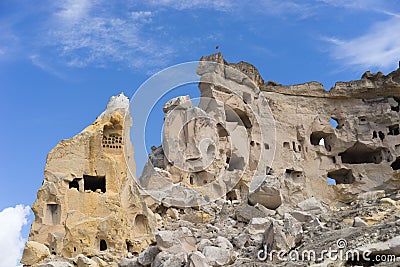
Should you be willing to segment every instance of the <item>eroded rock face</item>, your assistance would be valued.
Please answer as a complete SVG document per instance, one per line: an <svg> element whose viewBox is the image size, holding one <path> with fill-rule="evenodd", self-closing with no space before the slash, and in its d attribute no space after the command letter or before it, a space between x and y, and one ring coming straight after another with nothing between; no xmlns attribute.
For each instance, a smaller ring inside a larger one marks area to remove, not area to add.
<svg viewBox="0 0 400 267"><path fill-rule="evenodd" d="M153 148L140 180L141 189L128 171L127 164L134 168L133 151L128 137L131 121L128 112L128 99L122 95L112 98L105 112L100 115L93 124L71 139L62 141L49 153L45 171L45 180L33 207L35 218L22 261L25 265L42 266L71 266L149 266L242 266L255 262L264 262L256 257L262 248L288 251L306 249L321 250L336 246L339 238L347 239L350 248L357 248L361 251L370 250L375 254L391 253L399 256L398 235L400 224L399 215L400 141L400 69L388 75L365 73L360 81L338 82L329 92L316 82L287 86L263 80L255 67L245 62L234 64L227 63L220 53L202 58L197 71L201 78L199 86L202 98L197 108L187 95L172 99L164 106L165 119L163 145ZM285 262L273 259L274 266L286 266ZM327 178L334 180L337 184L328 184ZM340 261L343 266L350 262Z"/></svg>
<svg viewBox="0 0 400 267"><path fill-rule="evenodd" d="M26 249L27 253L30 244L34 241L46 246L52 254L70 258L82 254L89 256L108 254L109 258L117 260L125 256L129 253L139 253L155 239L153 235L154 223L153 217L147 212L147 208L130 173L127 169L124 154L124 150L133 155L133 149L128 140L125 144L123 136L130 133L131 119L128 111L129 101L123 94L111 98L106 110L97 118L95 122L73 138L61 141L48 155L45 170L44 182L37 195L37 199L32 208L35 215ZM31 265L25 252L21 263Z"/></svg>
<svg viewBox="0 0 400 267"><path fill-rule="evenodd" d="M314 197L329 203L354 201L360 194L380 190L389 193L399 189L400 149L400 70L394 71L388 75L365 73L360 81L338 82L330 91L326 91L321 84L314 82L289 86L285 86L272 82L264 82L255 67L247 63L227 64L220 53L202 58L198 70L201 80L199 86L202 98L197 110L187 96L174 99L167 103L164 130L167 140L150 155L150 160L143 171L142 180L145 186L151 185L166 188L160 181L176 185L168 192L182 192L181 185L200 193L198 198L193 197L191 205L204 195L210 200L220 195L229 199L240 191L240 202L249 200L252 205L258 203L275 210L282 203L293 207L303 200ZM273 183L267 182L249 191L249 187L261 176L268 176ZM181 201L170 205L183 205Z"/></svg>

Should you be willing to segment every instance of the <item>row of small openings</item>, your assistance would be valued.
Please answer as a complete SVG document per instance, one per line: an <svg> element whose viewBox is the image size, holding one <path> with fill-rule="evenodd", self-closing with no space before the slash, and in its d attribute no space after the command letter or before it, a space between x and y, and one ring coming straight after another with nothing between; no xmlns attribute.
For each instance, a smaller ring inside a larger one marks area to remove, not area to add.
<svg viewBox="0 0 400 267"><path fill-rule="evenodd" d="M253 141L251 141L250 144L253 148L255 145L260 146L260 143ZM271 149L270 148L269 144L265 143L264 144L264 148L267 150Z"/></svg>
<svg viewBox="0 0 400 267"><path fill-rule="evenodd" d="M123 147L120 145L103 145L103 148L111 148L120 149Z"/></svg>
<svg viewBox="0 0 400 267"><path fill-rule="evenodd" d="M83 187L84 191L85 191L89 190L94 192L99 191L105 193L106 191L106 177L104 176L95 176L83 175ZM80 186L82 182L82 178L74 178L69 184L69 189L76 188L79 192L80 190Z"/></svg>
<svg viewBox="0 0 400 267"><path fill-rule="evenodd" d="M104 144L122 144L122 140L111 140L103 139L102 142Z"/></svg>
<svg viewBox="0 0 400 267"><path fill-rule="evenodd" d="M122 147L122 138L121 136L111 135L109 137L105 136L103 136L102 143L103 148L108 148L121 149Z"/></svg>
<svg viewBox="0 0 400 267"><path fill-rule="evenodd" d="M296 152L301 152L302 150L302 149L301 145L296 145L296 142L293 141L292 144L292 149ZM284 142L283 145L284 148L291 149L290 143L288 142Z"/></svg>
<svg viewBox="0 0 400 267"><path fill-rule="evenodd" d="M103 139L106 139L111 140L113 138L117 139L121 139L122 141L122 137L119 135L113 134L109 134L111 135L106 136L108 135L103 135Z"/></svg>
<svg viewBox="0 0 400 267"><path fill-rule="evenodd" d="M373 139L375 139L379 137L379 138L382 142L385 138L385 134L381 131L378 132L374 131L373 132Z"/></svg>

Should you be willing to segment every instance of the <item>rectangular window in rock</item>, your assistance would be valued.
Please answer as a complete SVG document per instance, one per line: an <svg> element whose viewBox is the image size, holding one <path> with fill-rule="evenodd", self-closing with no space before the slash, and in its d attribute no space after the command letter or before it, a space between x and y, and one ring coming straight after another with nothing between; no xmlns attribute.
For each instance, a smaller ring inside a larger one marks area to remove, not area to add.
<svg viewBox="0 0 400 267"><path fill-rule="evenodd" d="M45 223L49 225L56 225L60 224L61 218L61 206L58 204L47 204L45 209L45 213L44 215L45 219Z"/></svg>
<svg viewBox="0 0 400 267"><path fill-rule="evenodd" d="M84 189L85 191L88 190L95 192L98 190L99 190L104 193L106 192L106 180L105 176L95 176L83 175L84 183Z"/></svg>
<svg viewBox="0 0 400 267"><path fill-rule="evenodd" d="M74 178L73 181L69 182L69 189L73 189L74 188L78 190L79 192L82 187L81 182L82 182L82 178Z"/></svg>

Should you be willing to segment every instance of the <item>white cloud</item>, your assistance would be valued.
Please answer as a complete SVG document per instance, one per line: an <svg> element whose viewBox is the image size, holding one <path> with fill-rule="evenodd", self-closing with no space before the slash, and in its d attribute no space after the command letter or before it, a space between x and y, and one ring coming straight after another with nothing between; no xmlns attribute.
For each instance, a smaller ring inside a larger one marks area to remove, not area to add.
<svg viewBox="0 0 400 267"><path fill-rule="evenodd" d="M174 50L165 40L160 40L161 33L155 28L147 27L145 31L145 26L151 26L152 20L154 12L145 10L131 12L128 3L117 12L110 7L106 2L99 0L94 4L90 4L86 1L82 2L73 0L65 1L61 6L61 11L55 12L53 17L44 27L47 32L44 39L46 43L42 43L40 48L47 47L54 48L57 52L55 56L64 61L68 66L75 67L84 67L88 66L97 67L106 67L110 63L119 63L132 68L136 68L162 66L167 63ZM37 59L40 55L36 55L31 60ZM151 33L147 29L151 28Z"/></svg>
<svg viewBox="0 0 400 267"><path fill-rule="evenodd" d="M351 39L328 38L324 39L333 45L330 53L333 58L342 62L348 66L365 69L368 68L378 68L384 70L389 70L397 67L397 64L400 59L400 19L397 17L392 17L391 19L374 24L365 34Z"/></svg>
<svg viewBox="0 0 400 267"><path fill-rule="evenodd" d="M155 6L162 6L166 7L180 10L191 9L205 8L218 10L222 11L226 11L230 10L233 6L235 1L223 0L168 0L151 0L146 2L149 4Z"/></svg>
<svg viewBox="0 0 400 267"><path fill-rule="evenodd" d="M6 267L18 266L21 255L25 242L21 235L21 230L23 226L27 224L27 217L30 212L30 207L21 205L17 205L15 208L11 207L5 209L0 212L0 249L1 253L0 262L0 266L8 266Z"/></svg>
<svg viewBox="0 0 400 267"><path fill-rule="evenodd" d="M61 1L60 10L55 14L66 21L76 21L86 16L90 9L92 5L90 0L67 0L62 2Z"/></svg>
<svg viewBox="0 0 400 267"><path fill-rule="evenodd" d="M37 54L32 54L34 55L30 55L29 58L31 60L32 64L38 67L44 71L52 74L60 78L64 78L64 75L58 71L56 70L43 60L41 56Z"/></svg>

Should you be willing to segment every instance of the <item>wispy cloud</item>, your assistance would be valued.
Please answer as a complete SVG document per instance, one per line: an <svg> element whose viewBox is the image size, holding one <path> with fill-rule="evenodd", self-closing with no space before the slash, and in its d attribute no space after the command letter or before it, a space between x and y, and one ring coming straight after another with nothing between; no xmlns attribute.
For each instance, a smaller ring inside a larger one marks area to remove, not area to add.
<svg viewBox="0 0 400 267"><path fill-rule="evenodd" d="M170 58L174 50L167 42L163 42L157 37L162 35L155 29L151 28L151 34L144 29L151 24L154 12L146 10L138 11L129 11L129 6L125 6L118 12L110 10L105 2L99 0L94 2L75 0L69 0L64 2L57 8L52 17L44 26L45 36L40 46L56 51L55 55L59 60L63 60L65 64L71 67L84 67L88 66L97 67L105 67L109 64L114 63L118 63L133 68L150 68L156 66L163 66Z"/></svg>
<svg viewBox="0 0 400 267"><path fill-rule="evenodd" d="M350 67L360 68L377 68L385 70L393 69L397 64L400 59L400 18L396 17L393 17L389 19L375 24L364 34L351 39L329 38L324 38L333 46L329 54L335 59Z"/></svg>
<svg viewBox="0 0 400 267"><path fill-rule="evenodd" d="M178 10L193 9L204 8L218 10L223 11L227 11L231 10L233 6L234 6L236 1L222 0L178 0L180 1L172 0L151 0L146 2L150 5L155 6L161 7L160 6L176 9Z"/></svg>
<svg viewBox="0 0 400 267"><path fill-rule="evenodd" d="M15 266L19 265L19 261L21 257L22 250L24 246L25 241L21 235L21 231L23 226L27 224L27 217L30 212L30 208L28 206L18 205L14 208L14 207L7 208L1 211L0 212L0 249L1 253L0 262L0 266Z"/></svg>
<svg viewBox="0 0 400 267"><path fill-rule="evenodd" d="M92 6L92 2L89 0L66 0L60 2L59 11L56 12L56 15L65 20L68 22L78 21L78 20L87 16L89 11Z"/></svg>
<svg viewBox="0 0 400 267"><path fill-rule="evenodd" d="M41 56L37 54L32 54L34 55L30 55L29 58L31 60L32 64L36 66L44 71L54 75L60 78L65 78L63 74L59 71L58 72L55 68L51 67L51 64L50 64L44 60Z"/></svg>

